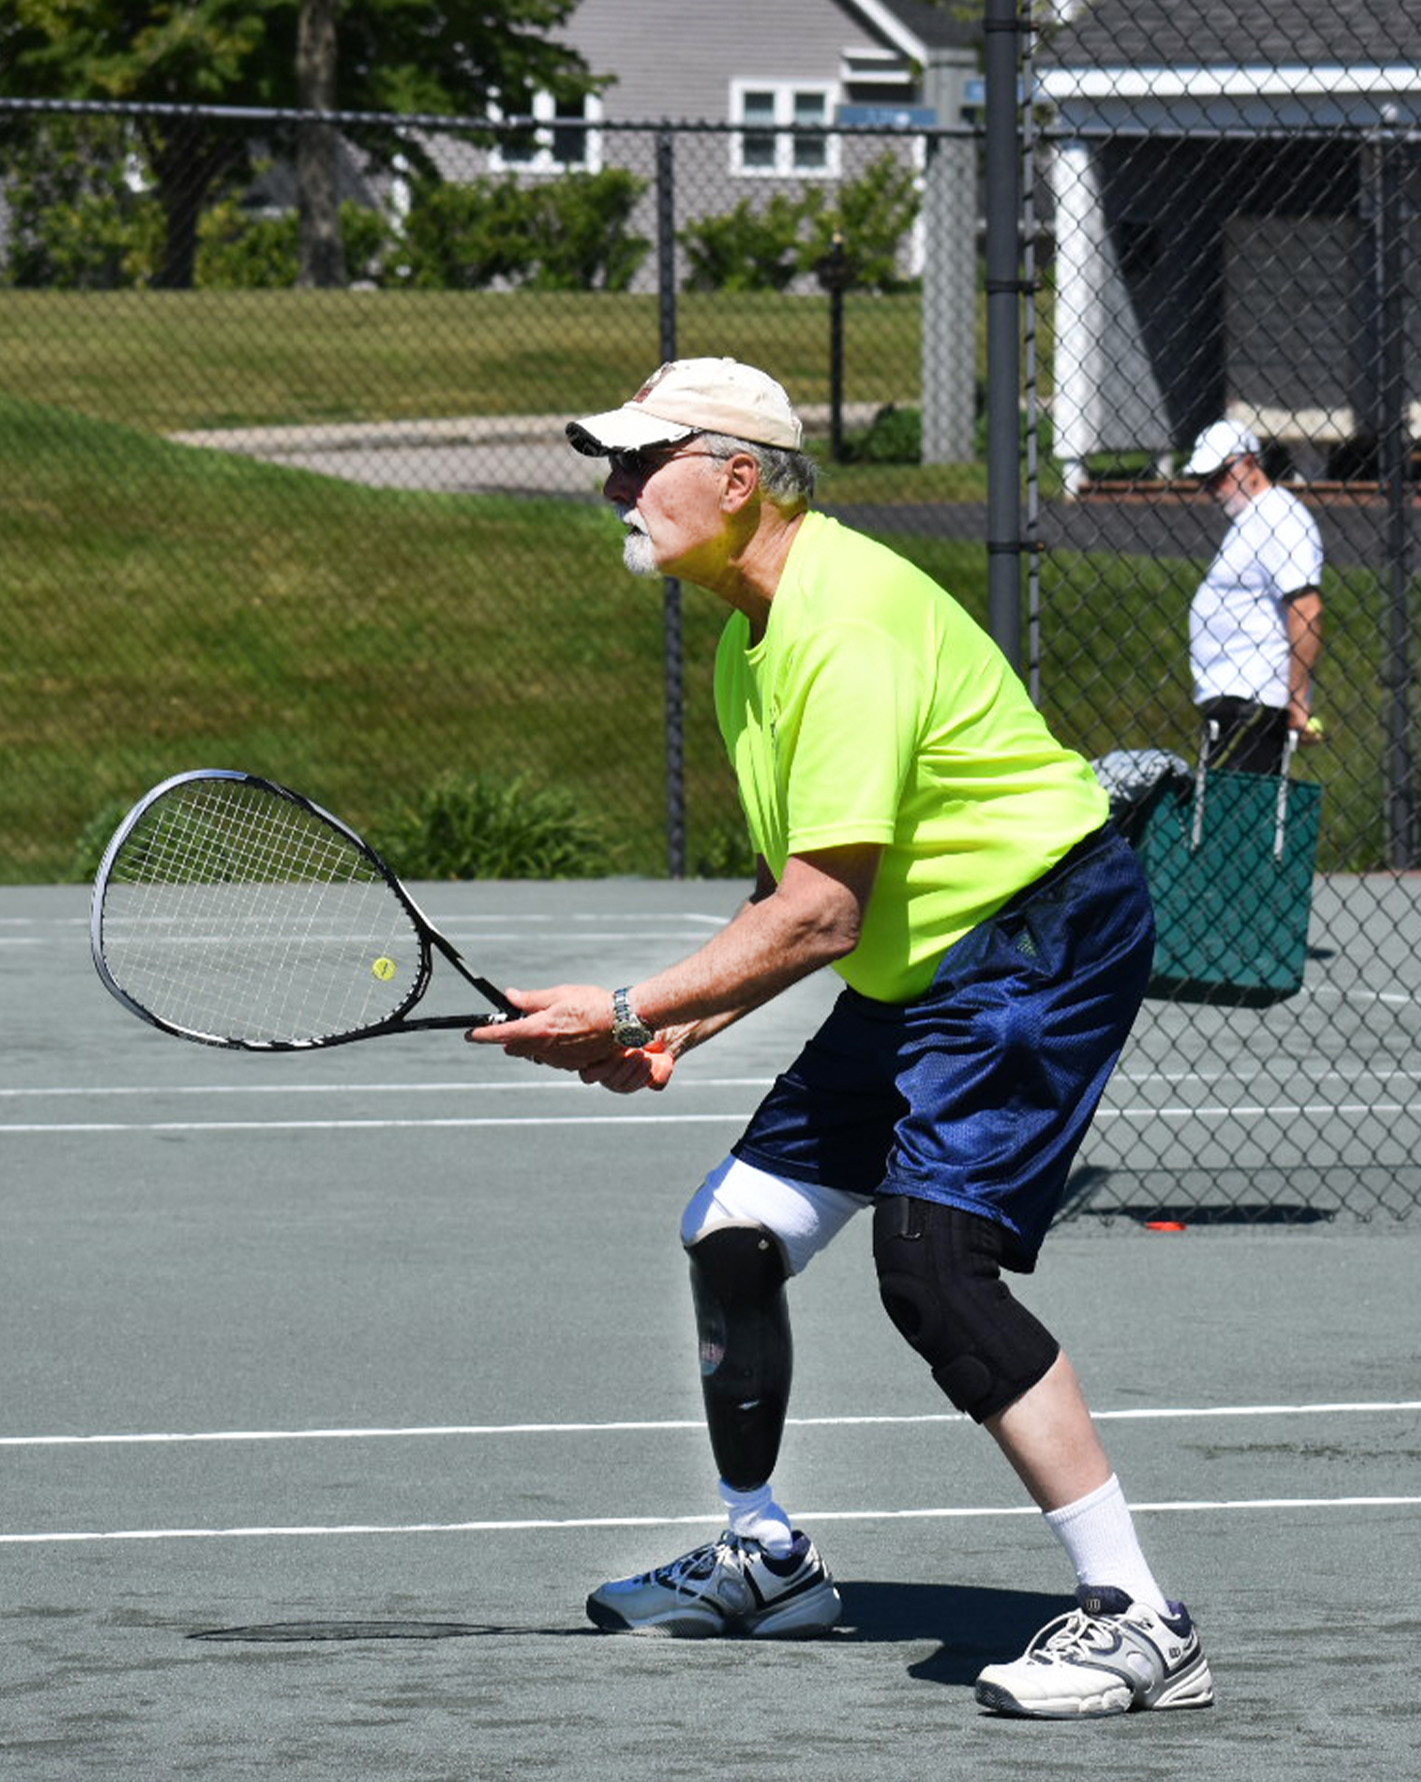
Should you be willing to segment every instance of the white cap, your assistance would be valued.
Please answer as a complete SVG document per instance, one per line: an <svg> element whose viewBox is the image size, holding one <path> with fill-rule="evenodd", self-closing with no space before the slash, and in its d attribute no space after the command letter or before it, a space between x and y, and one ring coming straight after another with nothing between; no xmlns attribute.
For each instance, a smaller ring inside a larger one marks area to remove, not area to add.
<svg viewBox="0 0 1421 1782"><path fill-rule="evenodd" d="M585 455L596 456L682 440L695 432L707 431L792 450L800 450L804 431L784 388L766 373L730 358L705 357L666 362L647 380L633 398L619 408L567 424L566 433L574 448Z"/></svg>
<svg viewBox="0 0 1421 1782"><path fill-rule="evenodd" d="M1210 477L1232 459L1248 454L1257 455L1261 449L1259 439L1241 424L1227 420L1220 420L1206 427L1195 439L1190 459L1183 468L1183 475Z"/></svg>

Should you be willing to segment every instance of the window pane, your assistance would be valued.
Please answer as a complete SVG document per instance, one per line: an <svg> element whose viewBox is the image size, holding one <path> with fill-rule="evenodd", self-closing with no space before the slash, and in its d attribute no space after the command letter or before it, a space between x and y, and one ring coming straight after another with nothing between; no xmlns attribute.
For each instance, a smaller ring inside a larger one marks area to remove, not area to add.
<svg viewBox="0 0 1421 1782"><path fill-rule="evenodd" d="M822 171L828 167L828 140L826 136L816 135L797 135L793 138L794 146L793 161L796 171ZM827 95L819 91L796 91L793 95L794 122L799 125L820 124L827 121Z"/></svg>
<svg viewBox="0 0 1421 1782"><path fill-rule="evenodd" d="M747 134L742 137L742 163L746 168L773 169L775 164L775 139L773 135L759 134L752 135Z"/></svg>
<svg viewBox="0 0 1421 1782"><path fill-rule="evenodd" d="M748 169L774 170L776 161L776 136L766 131L747 132L741 137L741 165ZM754 124L772 124L775 119L775 94L773 90L744 91L741 100L741 115L744 122Z"/></svg>
<svg viewBox="0 0 1421 1782"><path fill-rule="evenodd" d="M828 140L822 136L797 136L794 140L794 164L797 171L822 171L828 166Z"/></svg>
<svg viewBox="0 0 1421 1782"><path fill-rule="evenodd" d="M538 145L533 130L521 130L503 134L500 139L501 156L504 162L511 164L522 164L532 162ZM530 116L533 112L533 95L529 88L508 88L502 97L501 104L502 115L505 119Z"/></svg>
<svg viewBox="0 0 1421 1782"><path fill-rule="evenodd" d="M555 162L569 166L583 166L588 160L587 147L590 132L582 128L554 127L552 134L552 151ZM583 100L559 102L555 114L558 119L581 119L585 114Z"/></svg>

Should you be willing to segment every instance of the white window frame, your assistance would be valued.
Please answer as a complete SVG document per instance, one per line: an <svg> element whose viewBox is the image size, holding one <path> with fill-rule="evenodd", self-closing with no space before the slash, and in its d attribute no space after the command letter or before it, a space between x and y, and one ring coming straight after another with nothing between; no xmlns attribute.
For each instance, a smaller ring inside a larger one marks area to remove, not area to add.
<svg viewBox="0 0 1421 1782"><path fill-rule="evenodd" d="M833 130L839 89L836 82L779 78L735 78L730 84L730 120L740 127L731 138L731 172L738 177L833 179L839 176L842 140ZM802 94L822 95L824 102L824 135L826 150L822 166L799 166L796 161L796 147L800 139L787 126L795 124L795 96ZM744 156L744 135L767 135L774 131L775 152L772 165L747 165ZM750 94L772 93L774 97L773 122L750 124L745 115L745 98Z"/></svg>
<svg viewBox="0 0 1421 1782"><path fill-rule="evenodd" d="M576 172L599 173L603 166L603 140L601 131L590 127L583 130L584 151L582 160L564 162L554 156L555 129L575 124L577 120L557 118L555 97L547 90L536 90L531 97L531 115L539 125L534 134L535 147L529 157L509 159L503 153L502 138L495 142L488 159L491 171L514 173L552 174ZM588 126L598 124L605 115L600 95L588 94L583 97L583 118ZM505 114L497 103L488 106L489 116L495 121L502 121ZM525 116L529 113L515 112L510 116Z"/></svg>

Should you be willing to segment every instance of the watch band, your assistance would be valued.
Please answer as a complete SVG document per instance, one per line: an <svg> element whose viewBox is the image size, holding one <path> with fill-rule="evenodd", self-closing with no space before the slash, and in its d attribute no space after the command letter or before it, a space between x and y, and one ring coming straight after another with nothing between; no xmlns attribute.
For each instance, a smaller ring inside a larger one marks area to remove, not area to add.
<svg viewBox="0 0 1421 1782"><path fill-rule="evenodd" d="M619 1045L636 1048L648 1045L655 1038L655 1030L649 1026L637 1015L629 1000L629 986L612 991L613 1011L612 1035Z"/></svg>

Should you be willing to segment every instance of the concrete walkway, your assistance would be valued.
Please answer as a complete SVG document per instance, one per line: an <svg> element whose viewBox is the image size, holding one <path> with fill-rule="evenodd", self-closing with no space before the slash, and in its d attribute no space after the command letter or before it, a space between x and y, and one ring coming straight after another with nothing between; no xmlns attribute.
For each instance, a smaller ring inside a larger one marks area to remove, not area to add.
<svg viewBox="0 0 1421 1782"><path fill-rule="evenodd" d="M176 443L221 450L377 487L427 489L453 493L502 492L598 496L606 469L601 460L582 458L568 448L562 415L508 415L190 431L168 435ZM850 404L842 412L846 427L867 427L879 404ZM799 411L807 426L817 430L829 426L828 405L807 405Z"/></svg>
<svg viewBox="0 0 1421 1782"><path fill-rule="evenodd" d="M601 460L584 458L570 450L564 435L565 416L541 414L219 429L169 434L175 443L215 449L375 487L466 493L538 494L591 499L599 497L606 470ZM1119 492L1043 504L1038 534L1045 548L1207 559L1225 530L1216 505L1200 493L1162 490ZM1308 498L1321 528L1328 563L1382 567L1387 561L1388 510L1376 495L1346 490ZM862 529L983 541L987 538L987 503L909 502L836 506L831 489L827 509ZM1413 502L1408 512L1408 562L1421 566L1421 506ZM851 430L868 426L879 404L846 404L842 423ZM810 431L824 432L831 421L827 404L802 406L800 413Z"/></svg>

